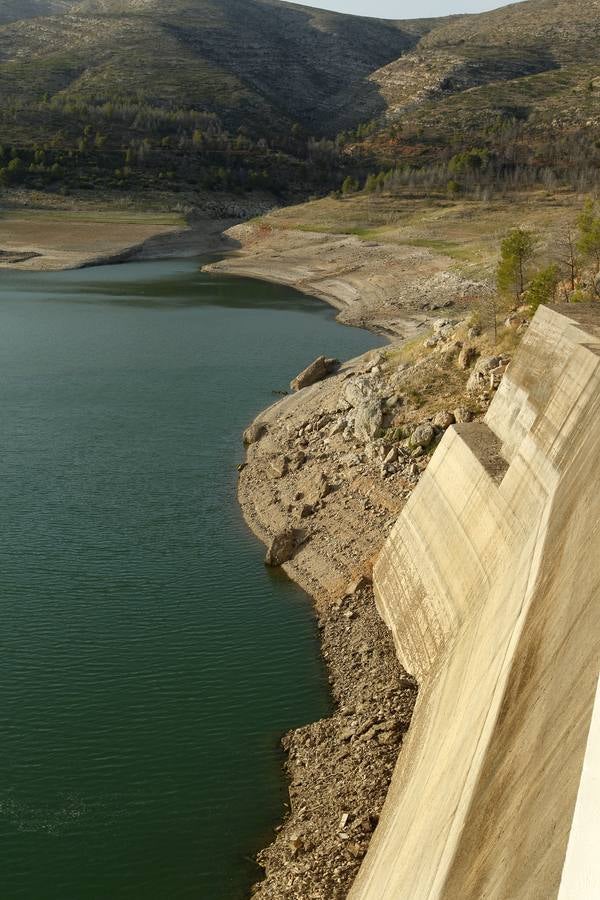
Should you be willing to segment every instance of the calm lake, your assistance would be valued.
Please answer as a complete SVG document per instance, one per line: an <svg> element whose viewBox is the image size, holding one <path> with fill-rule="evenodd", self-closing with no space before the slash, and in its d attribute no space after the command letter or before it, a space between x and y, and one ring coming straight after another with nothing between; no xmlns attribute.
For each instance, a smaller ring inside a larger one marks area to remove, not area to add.
<svg viewBox="0 0 600 900"><path fill-rule="evenodd" d="M0 816L1 848L0 898L8 900L241 900L260 873L251 859L283 814L286 791L278 742L281 732L327 714L329 699L309 599L289 581L262 566L264 549L246 529L236 504L236 464L242 459L241 430L318 353L348 358L379 343L373 335L337 324L327 306L281 286L200 274L197 261L159 261L58 273L0 273L0 616Z"/></svg>

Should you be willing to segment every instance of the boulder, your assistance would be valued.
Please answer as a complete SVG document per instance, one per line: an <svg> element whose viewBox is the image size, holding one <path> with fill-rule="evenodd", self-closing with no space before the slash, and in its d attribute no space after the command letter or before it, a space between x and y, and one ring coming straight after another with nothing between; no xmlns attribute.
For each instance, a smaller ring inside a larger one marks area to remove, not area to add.
<svg viewBox="0 0 600 900"><path fill-rule="evenodd" d="M394 462L398 459L398 447L392 447L386 455L383 460L383 465L387 465Z"/></svg>
<svg viewBox="0 0 600 900"><path fill-rule="evenodd" d="M354 426L354 432L357 437L364 440L369 440L373 438L381 427L383 423L383 414L378 401L370 401L362 404L355 409Z"/></svg>
<svg viewBox="0 0 600 900"><path fill-rule="evenodd" d="M324 472L322 472L315 476L311 477L304 480L301 485L303 497L308 505L314 507L332 492L333 488Z"/></svg>
<svg viewBox="0 0 600 900"><path fill-rule="evenodd" d="M433 442L435 435L434 428L429 423L425 423L418 426L413 432L410 438L410 445L414 448L421 447L425 449Z"/></svg>
<svg viewBox="0 0 600 900"><path fill-rule="evenodd" d="M459 368L466 370L470 368L477 358L478 352L475 347L467 346L460 351L457 362Z"/></svg>
<svg viewBox="0 0 600 900"><path fill-rule="evenodd" d="M500 357L484 357L479 360L473 369L467 383L466 388L467 392L476 392L487 387L489 383L489 373L500 365L502 361Z"/></svg>
<svg viewBox="0 0 600 900"><path fill-rule="evenodd" d="M352 407L356 408L366 403L378 401L378 391L379 381L373 376L365 375L361 375L348 380L345 385L342 397L344 401Z"/></svg>
<svg viewBox="0 0 600 900"><path fill-rule="evenodd" d="M289 460L287 456L277 456L270 460L270 468L274 476L278 478L284 477L289 472Z"/></svg>
<svg viewBox="0 0 600 900"><path fill-rule="evenodd" d="M467 423L473 421L473 412L466 407L462 406L456 408L453 413L455 418L456 423Z"/></svg>
<svg viewBox="0 0 600 900"><path fill-rule="evenodd" d="M440 412L434 417L433 421L433 425L444 430L445 430L456 422L455 416L452 412L445 410Z"/></svg>
<svg viewBox="0 0 600 900"><path fill-rule="evenodd" d="M295 535L293 529L287 529L275 535L266 553L265 560L266 565L276 567L281 565L291 559L295 550Z"/></svg>
<svg viewBox="0 0 600 900"><path fill-rule="evenodd" d="M333 359L320 356L308 366L291 382L290 386L292 390L297 391L301 389L312 385L322 380L330 374L339 364L340 361Z"/></svg>
<svg viewBox="0 0 600 900"><path fill-rule="evenodd" d="M246 446L252 445L260 440L265 434L267 429L265 423L254 422L243 432L243 441Z"/></svg>

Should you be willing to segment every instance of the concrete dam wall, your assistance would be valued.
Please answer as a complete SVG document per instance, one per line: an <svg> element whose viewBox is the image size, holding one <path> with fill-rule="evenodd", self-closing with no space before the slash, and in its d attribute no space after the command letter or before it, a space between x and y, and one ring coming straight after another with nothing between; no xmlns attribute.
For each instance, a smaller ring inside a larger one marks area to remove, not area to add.
<svg viewBox="0 0 600 900"><path fill-rule="evenodd" d="M375 835L349 898L356 900L425 900L432 898L513 900L600 896L595 893L573 893L561 880L582 774L598 676L600 653L600 307L572 305L539 309L495 397L484 422L450 428L385 545L375 567L374 580L379 611L392 631L401 663L420 680L420 691L413 719ZM599 760L587 760L597 774ZM587 858L576 869L594 864Z"/></svg>

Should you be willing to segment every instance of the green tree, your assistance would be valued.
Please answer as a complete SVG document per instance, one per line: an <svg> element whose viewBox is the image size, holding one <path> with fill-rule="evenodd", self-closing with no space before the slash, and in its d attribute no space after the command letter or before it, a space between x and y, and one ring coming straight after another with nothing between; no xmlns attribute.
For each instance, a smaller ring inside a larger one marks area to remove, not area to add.
<svg viewBox="0 0 600 900"><path fill-rule="evenodd" d="M359 185L356 179L351 176L347 176L343 181L341 190L344 195L354 193L359 190Z"/></svg>
<svg viewBox="0 0 600 900"><path fill-rule="evenodd" d="M488 166L489 162L489 152L484 149L474 148L455 155L450 161L448 167L450 173L454 175L463 175L468 172L476 172L485 170Z"/></svg>
<svg viewBox="0 0 600 900"><path fill-rule="evenodd" d="M559 270L557 265L552 264L538 272L531 280L526 291L525 296L527 302L535 312L540 305L555 302L559 281Z"/></svg>
<svg viewBox="0 0 600 900"><path fill-rule="evenodd" d="M578 249L585 258L593 260L597 271L600 271L600 216L597 211L596 205L593 200L588 199L578 219L579 236L578 243Z"/></svg>
<svg viewBox="0 0 600 900"><path fill-rule="evenodd" d="M528 264L534 256L536 243L534 233L520 228L516 228L510 231L501 244L501 256L497 271L497 281L499 290L504 294L512 293L517 301L526 288L526 273Z"/></svg>
<svg viewBox="0 0 600 900"><path fill-rule="evenodd" d="M23 173L24 167L22 160L18 157L13 157L9 162L5 170L7 179L12 182L19 180L19 176Z"/></svg>

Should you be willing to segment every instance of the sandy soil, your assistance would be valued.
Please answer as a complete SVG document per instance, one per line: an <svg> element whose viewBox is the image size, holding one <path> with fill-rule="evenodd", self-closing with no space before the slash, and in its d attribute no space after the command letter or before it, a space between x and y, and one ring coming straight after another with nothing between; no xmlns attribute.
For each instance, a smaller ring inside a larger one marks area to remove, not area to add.
<svg viewBox="0 0 600 900"><path fill-rule="evenodd" d="M34 271L71 269L135 259L163 258L170 256L197 256L218 252L226 252L231 243L223 235L223 231L233 224L231 220L199 219L191 225L176 221L179 217L169 217L133 215L128 222L126 213L112 217L62 213L21 211L16 210L0 214L0 267Z"/></svg>

